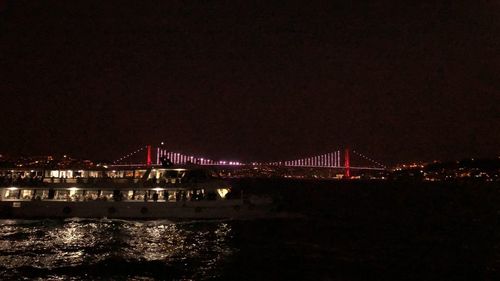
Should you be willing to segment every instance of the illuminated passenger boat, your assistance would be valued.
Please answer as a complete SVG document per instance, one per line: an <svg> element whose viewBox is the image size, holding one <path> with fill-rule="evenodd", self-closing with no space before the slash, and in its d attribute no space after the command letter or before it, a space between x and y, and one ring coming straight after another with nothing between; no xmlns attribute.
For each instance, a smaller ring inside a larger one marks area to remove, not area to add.
<svg viewBox="0 0 500 281"><path fill-rule="evenodd" d="M233 194L231 187L223 180L212 177L203 169L143 168L137 167L133 169L107 170L61 170L27 171L28 177L12 170L8 178L4 170L3 185L8 185L0 189L0 216L11 218L64 218L69 217L92 218L112 218L151 219L155 218L178 219L204 219L265 217L270 214L271 206L269 200L253 201L243 199L242 194Z"/></svg>

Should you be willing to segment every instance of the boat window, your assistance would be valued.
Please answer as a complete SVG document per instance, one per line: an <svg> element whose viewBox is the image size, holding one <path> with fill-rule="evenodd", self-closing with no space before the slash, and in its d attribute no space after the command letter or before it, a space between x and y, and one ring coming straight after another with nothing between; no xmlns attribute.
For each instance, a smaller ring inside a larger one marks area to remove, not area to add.
<svg viewBox="0 0 500 281"><path fill-rule="evenodd" d="M21 197L19 198L23 199L28 200L32 198L32 196L33 190L29 189L25 189L21 190Z"/></svg>
<svg viewBox="0 0 500 281"><path fill-rule="evenodd" d="M107 190L103 190L101 193L100 199L105 200L112 200L113 198L113 191Z"/></svg>
<svg viewBox="0 0 500 281"><path fill-rule="evenodd" d="M85 193L84 200L90 201L91 200L97 200L98 196L98 191L96 190L87 190Z"/></svg>
<svg viewBox="0 0 500 281"><path fill-rule="evenodd" d="M55 190L54 200L69 200L69 190Z"/></svg>
<svg viewBox="0 0 500 281"><path fill-rule="evenodd" d="M35 197L36 200L43 200L48 198L49 190L36 190Z"/></svg>
<svg viewBox="0 0 500 281"><path fill-rule="evenodd" d="M114 178L123 178L124 176L124 171L116 170L112 170L114 171L107 171L106 173L107 177Z"/></svg>
<svg viewBox="0 0 500 281"><path fill-rule="evenodd" d="M5 195L4 198L7 199L17 199L19 197L20 191L21 190L15 189L8 189L5 191Z"/></svg>
<svg viewBox="0 0 500 281"><path fill-rule="evenodd" d="M198 189L200 190L196 190L190 191L190 196L192 201L199 201L204 199L204 190L202 189Z"/></svg>
<svg viewBox="0 0 500 281"><path fill-rule="evenodd" d="M180 201L180 196L179 198L177 197L181 194L179 192L175 191L168 191L168 200L169 202L173 202Z"/></svg>
<svg viewBox="0 0 500 281"><path fill-rule="evenodd" d="M176 202L190 200L192 192L192 191L181 190L178 190L174 191L169 191L169 201Z"/></svg>
<svg viewBox="0 0 500 281"><path fill-rule="evenodd" d="M155 197L157 201L160 201L165 200L165 194L167 194L167 198L168 198L168 194L167 191L161 190L151 190L150 193L150 198L151 200L155 200Z"/></svg>
<svg viewBox="0 0 500 281"><path fill-rule="evenodd" d="M79 189L77 189L71 188L69 191L69 199L72 201L79 201L83 200L83 190Z"/></svg>
<svg viewBox="0 0 500 281"><path fill-rule="evenodd" d="M124 171L124 177L129 178L130 178L134 177L134 171L132 170L128 170Z"/></svg>
<svg viewBox="0 0 500 281"><path fill-rule="evenodd" d="M148 177L149 179L154 178L158 178L158 171L156 169L152 169L151 172L150 172Z"/></svg>
<svg viewBox="0 0 500 281"><path fill-rule="evenodd" d="M156 174L156 177L159 178L159 179L164 177L164 171L158 170Z"/></svg>
<svg viewBox="0 0 500 281"><path fill-rule="evenodd" d="M98 171L89 171L89 177L92 178L96 178L100 177L100 172Z"/></svg>
<svg viewBox="0 0 500 281"><path fill-rule="evenodd" d="M135 200L144 200L144 198L146 195L146 191L142 190L136 190L135 193Z"/></svg>
<svg viewBox="0 0 500 281"><path fill-rule="evenodd" d="M59 177L62 178L73 178L73 171L71 170L65 170L67 171L62 170L60 171L59 172Z"/></svg>
<svg viewBox="0 0 500 281"><path fill-rule="evenodd" d="M134 191L132 190L130 190L125 193L126 195L126 199L129 200L134 200Z"/></svg>
<svg viewBox="0 0 500 281"><path fill-rule="evenodd" d="M137 178L142 178L146 172L146 170L136 170L135 173L134 177Z"/></svg>
<svg viewBox="0 0 500 281"><path fill-rule="evenodd" d="M187 190L189 191L181 191L182 199L183 200L191 200L193 193L193 191L191 190Z"/></svg>

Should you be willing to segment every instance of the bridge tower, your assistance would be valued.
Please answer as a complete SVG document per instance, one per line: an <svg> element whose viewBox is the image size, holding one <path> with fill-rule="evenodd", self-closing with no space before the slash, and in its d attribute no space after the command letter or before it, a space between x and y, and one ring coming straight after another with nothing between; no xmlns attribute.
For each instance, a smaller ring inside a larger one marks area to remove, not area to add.
<svg viewBox="0 0 500 281"><path fill-rule="evenodd" d="M151 145L147 145L147 158L146 160L147 166L151 166L152 162L151 157Z"/></svg>
<svg viewBox="0 0 500 281"><path fill-rule="evenodd" d="M346 148L345 151L344 160L345 172L345 176L348 180L350 177L350 163L349 148Z"/></svg>

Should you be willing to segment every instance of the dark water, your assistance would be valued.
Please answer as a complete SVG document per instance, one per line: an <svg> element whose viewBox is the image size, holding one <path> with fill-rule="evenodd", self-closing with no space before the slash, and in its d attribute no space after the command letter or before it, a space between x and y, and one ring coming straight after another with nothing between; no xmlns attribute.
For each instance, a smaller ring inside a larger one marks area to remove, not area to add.
<svg viewBox="0 0 500 281"><path fill-rule="evenodd" d="M286 192L276 189L283 198L283 209L300 211L305 217L298 219L261 220L228 220L171 222L166 220L156 221L86 220L0 220L0 280L500 280L500 188L496 186L448 187L424 186L404 188L396 186L326 186L288 185Z"/></svg>
<svg viewBox="0 0 500 281"><path fill-rule="evenodd" d="M224 261L234 255L238 249L232 245L233 233L231 223L222 221L175 223L167 221L130 221L108 220L88 220L71 219L67 220L46 220L38 221L16 220L5 220L0 222L0 253L1 277L7 279L87 280L126 280L180 279L185 280L216 279L222 274L221 267Z"/></svg>
<svg viewBox="0 0 500 281"><path fill-rule="evenodd" d="M323 255L330 250L322 248L306 237L298 237L294 227L305 228L304 221L285 220L211 221L171 222L166 220L156 221L128 221L101 219L97 220L81 219L69 219L65 220L0 220L0 275L3 280L37 279L42 280L223 280L244 280L267 279L280 280L301 277L312 280L319 275L328 273L329 261ZM320 264L306 264L313 261L319 260Z"/></svg>

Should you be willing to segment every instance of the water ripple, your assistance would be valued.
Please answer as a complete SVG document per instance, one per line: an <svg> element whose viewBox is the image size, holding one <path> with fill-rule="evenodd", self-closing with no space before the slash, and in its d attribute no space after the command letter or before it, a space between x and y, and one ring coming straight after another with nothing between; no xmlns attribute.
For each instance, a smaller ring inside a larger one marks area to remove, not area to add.
<svg viewBox="0 0 500 281"><path fill-rule="evenodd" d="M231 228L228 223L223 221L174 223L166 220L154 221L136 221L76 219L66 220L0 220L0 273L6 278L26 279L41 278L45 280L77 280L123 278L132 280L169 279L204 279L217 277L217 264L233 252L227 240L231 235Z"/></svg>

